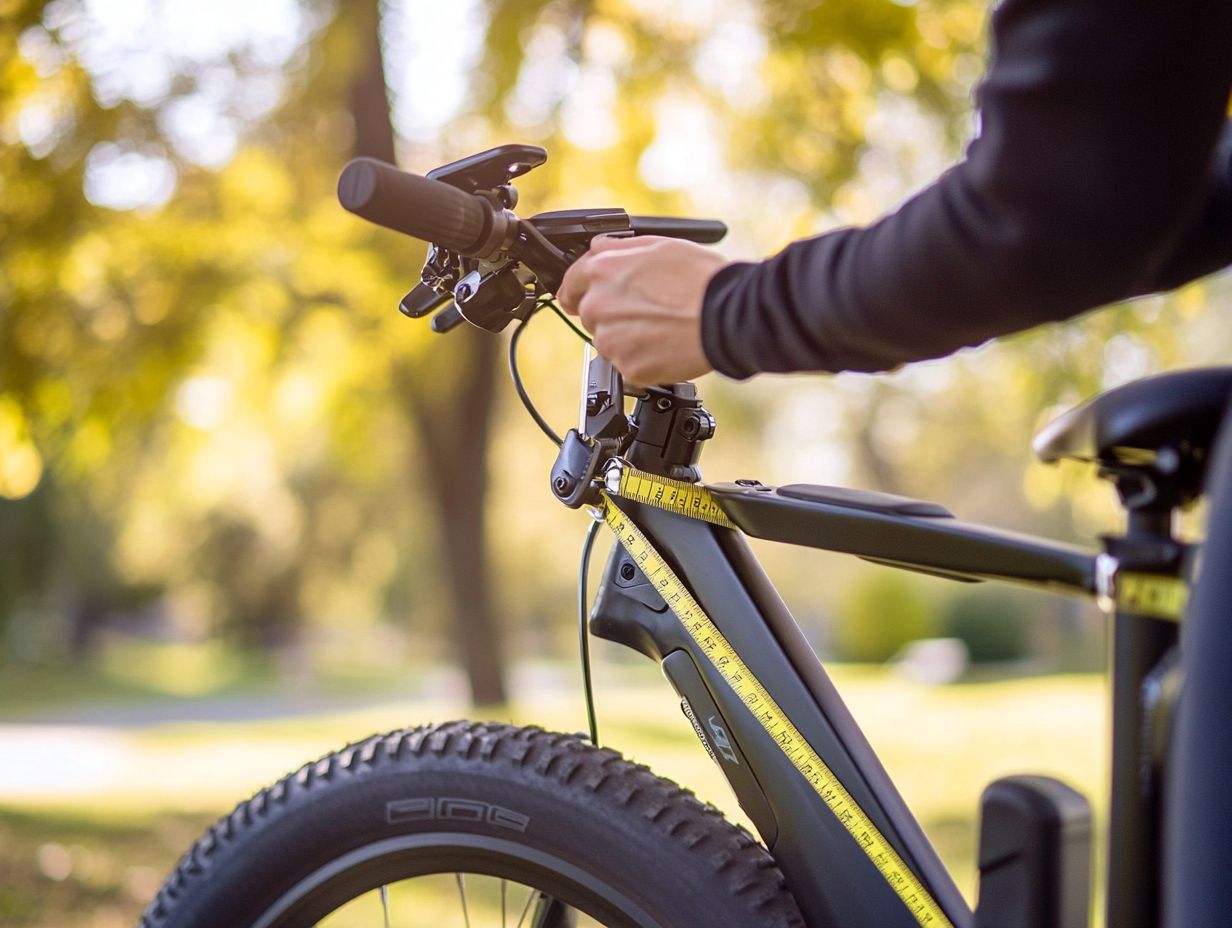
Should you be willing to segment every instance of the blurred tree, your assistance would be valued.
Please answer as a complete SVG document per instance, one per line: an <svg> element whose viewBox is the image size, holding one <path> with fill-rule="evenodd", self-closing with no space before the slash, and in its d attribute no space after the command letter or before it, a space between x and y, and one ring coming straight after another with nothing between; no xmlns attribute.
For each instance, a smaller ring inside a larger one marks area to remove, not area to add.
<svg viewBox="0 0 1232 928"><path fill-rule="evenodd" d="M400 365L393 371L398 404L418 434L420 453L428 468L427 494L434 504L439 541L435 555L450 596L450 634L469 681L472 701L483 706L503 703L507 700L506 673L502 634L492 602L492 573L487 531L489 450L493 421L498 341L487 333L465 326L436 341L413 362ZM354 155L397 161L381 47L379 0L346 5L344 17L354 23L362 51L353 81L351 113L355 129ZM407 288L414 282L407 274Z"/></svg>
<svg viewBox="0 0 1232 928"><path fill-rule="evenodd" d="M28 616L61 616L52 625L79 655L88 648L96 618L129 596L114 560L115 504L124 494L124 474L154 426L154 415L192 350L193 314L168 315L164 310L191 292L204 299L217 292L220 277L206 265L181 266L181 244L161 237L165 230L94 206L82 194L89 157L122 136L138 150L154 136L150 115L127 101L104 107L95 99L89 75L56 35L42 24L55 5L43 2L9 3L0 33L0 149L0 465L0 520L5 524L5 592L0 597L0 632L19 608Z"/></svg>
<svg viewBox="0 0 1232 928"><path fill-rule="evenodd" d="M944 605L940 623L940 634L960 639L966 644L971 662L976 664L1022 660L1029 656L1029 644L1031 616L1021 597L1015 595L1018 591L994 587L961 590Z"/></svg>
<svg viewBox="0 0 1232 928"><path fill-rule="evenodd" d="M217 172L176 157L158 119L177 94L140 106L129 100L104 107L66 32L81 22L48 22L47 3L26 3L0 33L10 53L0 86L14 142L39 106L55 109L57 132L45 151L31 144L5 146L4 262L7 308L1 320L0 412L7 430L0 493L0 516L7 510L0 615L61 613L73 621L69 641L88 642L91 628L123 601L127 579L114 562L135 478L169 462L163 453L181 441L175 417L201 418L192 407L224 400L236 386L234 376L185 377L220 351L229 326L230 351L252 344L267 370L251 387L263 392L279 389L288 346L315 315L303 309L365 306L335 356L388 374L385 390L411 428L430 472L421 493L435 505L441 543L424 552L438 558L451 603L449 625L478 703L505 700L504 665L493 609L484 514L497 341L470 331L400 350L373 314L392 314L397 288L409 285L423 253L344 215L333 201L333 181L349 150L395 159L382 64L377 2L324 8L326 25L311 38L308 67L235 159ZM161 558L143 554L146 571L178 586L208 580L212 614L241 641L265 647L292 645L301 635L311 574L352 555L359 538L332 553L320 544L358 449L380 418L376 409L357 430L335 432L331 454L302 453L285 463L291 520L279 531L268 516L231 497L195 515L192 505L154 515L168 535ZM167 206L146 215L100 208L83 198L90 154L111 139L170 160L179 169L177 196ZM17 46L34 42L46 48L48 74ZM382 488L366 490L379 510L393 473ZM196 77L188 70L180 78L185 94ZM72 326L74 315L93 325Z"/></svg>
<svg viewBox="0 0 1232 928"><path fill-rule="evenodd" d="M732 219L734 247L754 256L838 222L865 222L941 170L969 129L969 91L980 70L986 5L975 0L712 0L661 4L643 0L478 0L469 33L451 37L450 52L475 58L463 103L432 132L401 139L391 126L386 67L397 3L308 0L279 7L280 35L264 46L245 35L196 58L178 53L145 61L158 36L142 35L129 73L122 53L101 58L94 43L104 9L71 1L0 0L0 525L0 651L87 650L99 618L164 588L180 634L222 630L244 646L291 648L333 624L396 619L426 633L440 612L479 702L504 698L504 649L495 616L493 562L500 555L501 588L524 590L527 602L498 604L526 622L546 602L541 565L572 543L545 514L534 545L504 539L494 555L485 516L541 462L524 454L492 471L489 447L506 429L493 396L500 341L465 329L439 340L392 310L423 262L423 247L343 214L332 197L337 170L357 151L403 161L412 171L511 139L545 144L552 159L519 185L526 208L622 205L635 212L703 213ZM1074 522L1055 474L1029 470L1024 494L1014 489L1040 409L1194 355L1177 333L1203 306L1190 296L1117 311L889 379L776 382L774 396L826 397L856 480L916 495L964 500L966 514L1018 519L1016 494L1043 510L1030 527L1061 533ZM713 385L723 396L724 443L783 425L760 392ZM432 99L442 89L426 79L400 83L401 100ZM565 350L538 355L555 377L574 363ZM573 404L544 390L544 403Z"/></svg>
<svg viewBox="0 0 1232 928"><path fill-rule="evenodd" d="M907 573L880 570L860 575L847 590L846 601L834 631L833 645L837 656L843 660L863 662L882 662L890 659L908 642L936 634L938 619L934 606L923 592L917 580Z"/></svg>

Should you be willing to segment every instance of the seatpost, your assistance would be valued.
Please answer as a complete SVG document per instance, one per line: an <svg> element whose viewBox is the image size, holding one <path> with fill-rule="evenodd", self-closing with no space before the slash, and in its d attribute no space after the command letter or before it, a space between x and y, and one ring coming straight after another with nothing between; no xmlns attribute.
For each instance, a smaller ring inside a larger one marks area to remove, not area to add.
<svg viewBox="0 0 1232 928"><path fill-rule="evenodd" d="M1177 643L1178 622L1146 614L1130 599L1117 593L1117 578L1132 572L1138 576L1174 578L1181 574L1184 548L1173 536L1174 501L1151 492L1143 494L1141 484L1124 485L1118 480L1118 489L1129 514L1125 536L1104 539L1106 553L1101 559L1101 591L1104 607L1113 613L1110 641L1111 709L1112 738L1106 921L1109 928L1159 924L1161 891L1160 806L1163 786L1158 782L1157 745L1152 744L1153 714L1162 710L1152 701L1149 683Z"/></svg>

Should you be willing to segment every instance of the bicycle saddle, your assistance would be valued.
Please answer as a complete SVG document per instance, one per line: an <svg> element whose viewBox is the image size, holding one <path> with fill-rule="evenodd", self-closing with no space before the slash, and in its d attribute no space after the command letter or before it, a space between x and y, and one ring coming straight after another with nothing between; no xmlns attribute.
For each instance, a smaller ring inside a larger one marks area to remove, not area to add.
<svg viewBox="0 0 1232 928"><path fill-rule="evenodd" d="M1198 479L1193 491L1200 489L1201 475L1232 392L1232 366L1175 371L1131 382L1099 395L1052 421L1036 435L1032 447L1040 459L1049 463L1064 459L1094 462L1109 470L1149 469L1162 476L1188 471L1191 480Z"/></svg>

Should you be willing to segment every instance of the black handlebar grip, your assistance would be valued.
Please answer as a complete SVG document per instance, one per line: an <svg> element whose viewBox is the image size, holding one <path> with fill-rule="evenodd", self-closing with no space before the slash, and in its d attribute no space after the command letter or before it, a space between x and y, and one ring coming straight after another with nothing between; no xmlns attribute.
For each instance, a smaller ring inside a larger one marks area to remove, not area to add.
<svg viewBox="0 0 1232 928"><path fill-rule="evenodd" d="M724 238L728 230L726 224L717 220L696 219L672 217L644 216L629 216L629 225L636 235L660 235L705 244L714 244Z"/></svg>
<svg viewBox="0 0 1232 928"><path fill-rule="evenodd" d="M469 256L485 242L490 222L490 209L478 198L445 183L402 171L391 165L373 158L363 157L350 161L341 173L338 183L338 199L345 209L371 222Z"/></svg>

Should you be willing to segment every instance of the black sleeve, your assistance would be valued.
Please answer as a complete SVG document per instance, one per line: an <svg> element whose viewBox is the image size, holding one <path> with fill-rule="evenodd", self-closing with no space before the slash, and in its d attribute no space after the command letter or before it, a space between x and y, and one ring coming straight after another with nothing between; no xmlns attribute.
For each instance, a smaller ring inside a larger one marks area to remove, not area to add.
<svg viewBox="0 0 1232 928"><path fill-rule="evenodd" d="M1172 286L1232 262L1232 192L1216 183L1210 165L1226 117L1232 76L1232 4L1224 0L1004 0L992 15L993 55L987 76L976 93L982 129L961 163L889 216L866 228L842 229L793 244L766 262L725 267L708 286L702 313L703 348L716 370L740 378L762 371L876 371L924 359L1144 292Z"/></svg>
<svg viewBox="0 0 1232 928"><path fill-rule="evenodd" d="M1205 202L1193 221L1188 224L1172 253L1161 265L1154 279L1143 293L1172 289L1232 263L1232 121L1225 124L1212 166L1211 185Z"/></svg>

